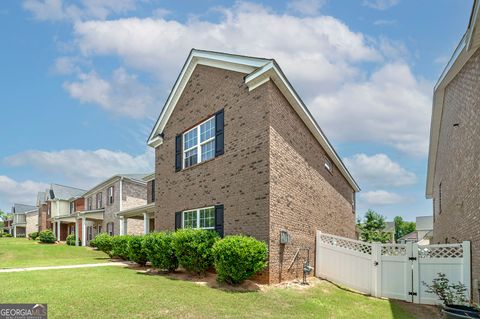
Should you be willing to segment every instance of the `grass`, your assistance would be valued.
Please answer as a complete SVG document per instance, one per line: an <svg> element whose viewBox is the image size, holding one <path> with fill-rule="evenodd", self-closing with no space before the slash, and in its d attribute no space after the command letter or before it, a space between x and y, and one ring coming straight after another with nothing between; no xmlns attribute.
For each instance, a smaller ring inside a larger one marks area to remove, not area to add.
<svg viewBox="0 0 480 319"><path fill-rule="evenodd" d="M196 284L191 282L171 279L161 275L145 275L130 268L109 267L36 271L17 273L0 273L0 282L7 283L8 288L0 290L0 300L4 303L47 303L49 308L49 318L293 318L393 318L398 319L413 318L397 305L386 300L377 299L349 292L325 282L309 289L287 288L270 288L265 291L253 292L228 292Z"/></svg>
<svg viewBox="0 0 480 319"><path fill-rule="evenodd" d="M35 241L24 238L2 238L0 240L0 269L5 268L31 267L38 266L48 266L69 265L105 262L109 260L107 255L102 252L97 251L84 247L69 246L62 244L41 244Z"/></svg>

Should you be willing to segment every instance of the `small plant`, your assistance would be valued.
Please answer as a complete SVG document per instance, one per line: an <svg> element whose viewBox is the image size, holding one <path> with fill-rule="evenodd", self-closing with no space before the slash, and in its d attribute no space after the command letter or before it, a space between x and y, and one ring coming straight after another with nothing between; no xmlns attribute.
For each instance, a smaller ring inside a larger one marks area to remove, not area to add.
<svg viewBox="0 0 480 319"><path fill-rule="evenodd" d="M450 282L446 275L442 273L438 273L438 276L433 280L431 285L427 284L426 282L422 282L423 285L427 287L426 292L434 294L446 305L452 305L456 304L465 305L469 304L468 300L466 296L467 289L465 285L459 282L458 284L450 284Z"/></svg>
<svg viewBox="0 0 480 319"><path fill-rule="evenodd" d="M66 239L66 244L71 246L75 246L76 244L76 239L75 234L69 234ZM79 245L81 245L81 241L82 240L78 239Z"/></svg>
<svg viewBox="0 0 480 319"><path fill-rule="evenodd" d="M173 233L167 232L158 232L147 234L144 239L143 245L147 254L147 258L151 263L154 268L170 272L174 271L178 268L179 264L178 260L175 254L173 247Z"/></svg>
<svg viewBox="0 0 480 319"><path fill-rule="evenodd" d="M255 239L251 237L243 236L228 236L216 242L213 247L214 263L215 269L217 273L217 281L224 282L234 285L239 284L256 273L264 269L267 265L268 249L266 243Z"/></svg>
<svg viewBox="0 0 480 319"><path fill-rule="evenodd" d="M100 233L102 234L97 235L93 241L94 244L97 249L105 253L110 257L114 256L112 254L112 236L109 235L105 233ZM92 241L89 243L92 244Z"/></svg>
<svg viewBox="0 0 480 319"><path fill-rule="evenodd" d="M147 256L147 252L145 248L144 241L144 237L142 236L131 236L128 242L128 249L127 247L128 253L128 259L143 266L147 263L148 260Z"/></svg>
<svg viewBox="0 0 480 319"><path fill-rule="evenodd" d="M212 247L218 239L216 231L206 230L182 229L177 231L173 235L173 247L175 254L177 257L180 265L188 271L200 275L204 275L209 268L213 266L213 260Z"/></svg>
<svg viewBox="0 0 480 319"><path fill-rule="evenodd" d="M28 236L30 239L35 240L38 238L39 234L38 232L33 232L29 234L28 235Z"/></svg>
<svg viewBox="0 0 480 319"><path fill-rule="evenodd" d="M118 257L124 260L128 260L128 244L131 237L132 236L126 235L119 235L117 236L113 236L112 239L112 248L111 255L117 257Z"/></svg>
<svg viewBox="0 0 480 319"><path fill-rule="evenodd" d="M39 233L38 237L41 243L55 243L56 239L52 231L50 230L44 230Z"/></svg>
<svg viewBox="0 0 480 319"><path fill-rule="evenodd" d="M14 237L12 235L8 233L4 233L3 236L4 237Z"/></svg>

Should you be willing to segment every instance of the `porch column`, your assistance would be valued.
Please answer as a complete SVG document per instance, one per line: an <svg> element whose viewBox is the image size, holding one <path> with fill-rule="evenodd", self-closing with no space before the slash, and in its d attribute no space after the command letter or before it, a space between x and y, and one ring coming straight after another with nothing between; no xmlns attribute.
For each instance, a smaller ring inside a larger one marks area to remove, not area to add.
<svg viewBox="0 0 480 319"><path fill-rule="evenodd" d="M14 226L13 229L13 236L16 238L17 237L16 226Z"/></svg>
<svg viewBox="0 0 480 319"><path fill-rule="evenodd" d="M75 246L79 246L79 234L78 219L75 219Z"/></svg>
<svg viewBox="0 0 480 319"><path fill-rule="evenodd" d="M86 231L86 217L82 217L82 243L81 241L82 246L86 246L86 238L87 240Z"/></svg>
<svg viewBox="0 0 480 319"><path fill-rule="evenodd" d="M120 235L124 235L126 234L127 226L127 222L126 218L122 217L120 217Z"/></svg>
<svg viewBox="0 0 480 319"><path fill-rule="evenodd" d="M57 221L57 239L59 242L61 238L60 233L61 235L61 222L59 221Z"/></svg>
<svg viewBox="0 0 480 319"><path fill-rule="evenodd" d="M143 212L144 222L144 234L148 234L150 231L150 224L149 220L150 222L149 214L145 212L144 214Z"/></svg>

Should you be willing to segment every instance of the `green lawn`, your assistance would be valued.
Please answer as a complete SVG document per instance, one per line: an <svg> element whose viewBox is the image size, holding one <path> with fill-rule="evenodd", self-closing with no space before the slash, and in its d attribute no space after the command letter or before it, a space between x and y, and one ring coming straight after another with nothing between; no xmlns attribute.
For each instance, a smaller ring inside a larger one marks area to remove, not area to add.
<svg viewBox="0 0 480 319"><path fill-rule="evenodd" d="M49 311L49 318L294 318L413 318L405 313L399 306L388 301L364 296L342 290L331 284L324 282L312 288L299 290L295 288L270 288L266 291L254 292L227 292L185 281L172 279L159 275L145 275L132 269L116 267L89 268L35 271L18 273L0 273L0 282L4 282L4 289L0 289L0 299L2 303L48 303Z"/></svg>
<svg viewBox="0 0 480 319"><path fill-rule="evenodd" d="M63 244L41 244L35 241L22 238L6 238L2 237L0 240L0 269L8 268L46 266L69 265L105 262L109 260L107 255L101 252L93 250L89 248L83 247L68 246Z"/></svg>

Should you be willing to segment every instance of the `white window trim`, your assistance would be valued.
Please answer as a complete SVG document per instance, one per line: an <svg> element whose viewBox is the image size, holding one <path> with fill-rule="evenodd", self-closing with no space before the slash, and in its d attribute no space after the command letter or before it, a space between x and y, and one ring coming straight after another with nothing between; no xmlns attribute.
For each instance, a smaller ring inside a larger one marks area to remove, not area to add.
<svg viewBox="0 0 480 319"><path fill-rule="evenodd" d="M200 210L209 209L214 209L214 214L215 214L215 206L210 206L206 207L203 207L195 209L188 210L182 211L182 228L185 228L185 223L184 225L185 219L184 220L185 213L194 212L196 212L197 226L198 227L192 229L199 229L214 230L215 228L215 226L211 227L200 227ZM215 219L215 215L214 215L214 219Z"/></svg>
<svg viewBox="0 0 480 319"><path fill-rule="evenodd" d="M201 153L202 146L214 140L215 140L216 136L214 133L214 136L208 139L203 142L200 142L201 138L201 133L200 126L205 123L211 120L215 121L215 116L213 116L198 124L189 130L183 133L182 136L182 169L184 169L193 166L202 162L203 161L202 156L202 151ZM196 129L197 129L197 144L191 148L185 149L185 138L186 134ZM186 158L185 153L195 149L197 149L197 162L187 167L185 167L185 160Z"/></svg>

